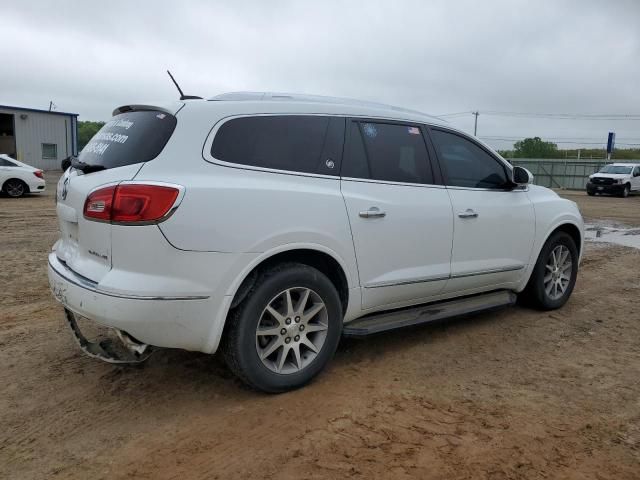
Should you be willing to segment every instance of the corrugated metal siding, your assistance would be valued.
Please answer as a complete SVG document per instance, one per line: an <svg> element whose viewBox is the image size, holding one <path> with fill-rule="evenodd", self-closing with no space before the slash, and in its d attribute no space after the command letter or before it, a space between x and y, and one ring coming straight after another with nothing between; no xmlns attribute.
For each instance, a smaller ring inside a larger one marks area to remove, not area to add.
<svg viewBox="0 0 640 480"><path fill-rule="evenodd" d="M0 113L6 113L15 115L15 132L17 156L19 160L32 166L46 170L60 169L61 160L67 157L73 153L73 132L72 116L6 109L0 107ZM42 143L57 144L57 159L42 159ZM22 119L21 115L27 117Z"/></svg>
<svg viewBox="0 0 640 480"><path fill-rule="evenodd" d="M518 158L509 160L511 164L527 168L534 176L534 183L546 187L556 188L577 189L581 190L586 188L586 184L590 175L600 170L604 165L617 162L628 163L640 163L640 160L620 160L612 159L611 161L601 160L586 161L571 159L523 159Z"/></svg>

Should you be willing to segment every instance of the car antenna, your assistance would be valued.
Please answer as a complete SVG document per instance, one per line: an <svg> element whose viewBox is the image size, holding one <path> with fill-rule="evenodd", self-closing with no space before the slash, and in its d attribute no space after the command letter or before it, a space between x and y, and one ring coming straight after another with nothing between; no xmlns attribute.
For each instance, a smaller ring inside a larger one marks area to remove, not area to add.
<svg viewBox="0 0 640 480"><path fill-rule="evenodd" d="M197 99L202 99L202 97L189 95L185 95L175 79L169 70L167 70L167 72L171 79L174 84L178 90L180 94L180 100Z"/></svg>

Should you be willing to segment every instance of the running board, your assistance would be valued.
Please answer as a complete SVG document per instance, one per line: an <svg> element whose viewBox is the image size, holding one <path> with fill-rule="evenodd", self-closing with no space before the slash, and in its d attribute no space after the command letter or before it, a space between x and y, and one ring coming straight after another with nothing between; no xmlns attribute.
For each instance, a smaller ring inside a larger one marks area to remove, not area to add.
<svg viewBox="0 0 640 480"><path fill-rule="evenodd" d="M515 303L517 297L512 291L501 290L483 294L435 303L427 304L389 312L383 312L366 316L345 324L342 335L353 337L364 336L395 329L402 328L472 313L511 305Z"/></svg>

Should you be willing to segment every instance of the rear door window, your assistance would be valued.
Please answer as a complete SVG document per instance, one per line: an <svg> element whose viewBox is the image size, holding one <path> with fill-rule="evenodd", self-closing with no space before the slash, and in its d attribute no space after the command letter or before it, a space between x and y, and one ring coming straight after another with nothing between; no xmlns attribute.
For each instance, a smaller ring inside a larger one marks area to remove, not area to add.
<svg viewBox="0 0 640 480"><path fill-rule="evenodd" d="M126 112L115 116L100 129L83 149L78 160L90 165L99 165L108 169L152 160L161 153L171 136L177 124L176 117L165 112L151 110L147 111L136 111Z"/></svg>
<svg viewBox="0 0 640 480"><path fill-rule="evenodd" d="M410 125L372 122L366 121L352 121L350 127L350 139L347 159L344 164L342 172L342 177L363 178L377 180L410 183L433 184L434 181L425 142L419 127Z"/></svg>
<svg viewBox="0 0 640 480"><path fill-rule="evenodd" d="M228 121L221 126L215 136L211 150L211 155L218 160L242 165L297 172L335 175L339 173L342 153L345 119L337 117L319 116L282 115L280 116L260 116L236 118Z"/></svg>

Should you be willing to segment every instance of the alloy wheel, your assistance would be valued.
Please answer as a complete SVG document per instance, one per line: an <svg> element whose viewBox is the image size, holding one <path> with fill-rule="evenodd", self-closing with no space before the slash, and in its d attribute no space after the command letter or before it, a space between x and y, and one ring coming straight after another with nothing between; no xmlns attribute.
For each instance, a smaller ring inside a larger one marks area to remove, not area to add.
<svg viewBox="0 0 640 480"><path fill-rule="evenodd" d="M303 287L292 287L274 296L262 313L256 329L256 349L261 362L270 370L279 374L290 374L299 372L313 362L321 350L326 340L328 328L328 312L325 304L319 295L313 290Z"/></svg>
<svg viewBox="0 0 640 480"><path fill-rule="evenodd" d="M573 265L571 255L569 249L564 245L557 245L551 252L545 265L544 287L546 295L552 300L556 300L562 297L566 292L571 280L572 270Z"/></svg>
<svg viewBox="0 0 640 480"><path fill-rule="evenodd" d="M23 195L25 191L24 186L21 182L17 181L9 181L5 187L7 195L11 197L19 197Z"/></svg>

